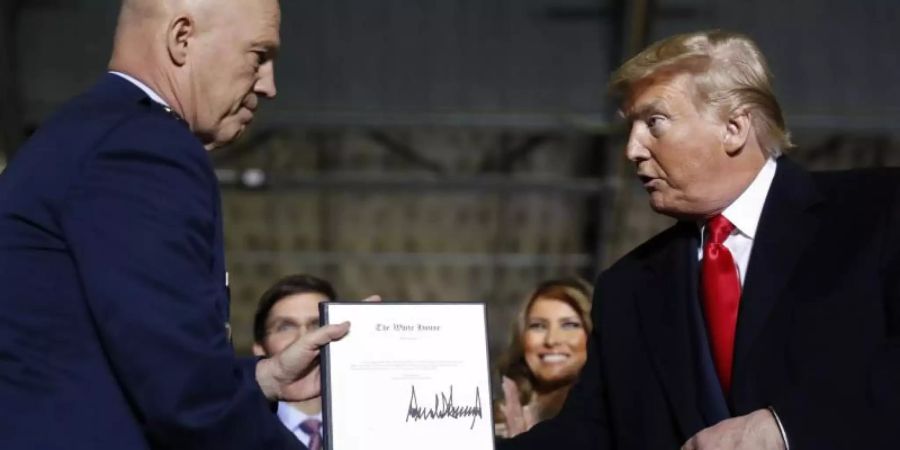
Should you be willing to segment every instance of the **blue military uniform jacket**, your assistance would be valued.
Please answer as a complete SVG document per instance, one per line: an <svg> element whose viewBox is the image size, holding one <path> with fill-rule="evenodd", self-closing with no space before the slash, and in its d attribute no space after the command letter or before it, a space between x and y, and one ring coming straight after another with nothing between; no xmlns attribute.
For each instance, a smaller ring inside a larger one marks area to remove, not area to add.
<svg viewBox="0 0 900 450"><path fill-rule="evenodd" d="M7 450L256 449L303 448L278 421L255 381L254 361L236 359L226 333L228 301L225 285L220 201L216 179L206 151L184 122L172 116L129 82L110 73L86 93L64 106L22 147L0 178L0 448Z"/></svg>

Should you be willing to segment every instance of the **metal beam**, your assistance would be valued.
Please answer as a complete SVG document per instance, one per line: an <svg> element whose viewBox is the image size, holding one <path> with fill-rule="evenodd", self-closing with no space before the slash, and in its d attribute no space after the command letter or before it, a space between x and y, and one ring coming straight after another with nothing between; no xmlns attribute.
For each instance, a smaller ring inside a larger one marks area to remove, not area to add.
<svg viewBox="0 0 900 450"><path fill-rule="evenodd" d="M608 116L599 112L569 113L533 112L511 112L497 113L463 112L446 113L420 112L401 113L385 111L375 113L347 111L314 111L289 108L269 108L261 108L258 123L274 127L345 128L349 127L370 128L454 127L481 128L494 128L547 131L572 130L603 134L609 131Z"/></svg>
<svg viewBox="0 0 900 450"><path fill-rule="evenodd" d="M16 27L18 17L25 0L1 0L0 5L0 100L0 151L5 157L7 161L11 159L22 140L24 127L21 100L19 93L18 72L16 57L17 52Z"/></svg>
<svg viewBox="0 0 900 450"><path fill-rule="evenodd" d="M348 263L405 266L420 266L424 264L470 267L474 266L487 267L589 267L593 262L593 255L584 253L548 254L520 253L457 253L383 252L323 251L259 251L237 250L229 252L230 259L247 263L268 263L283 261L294 263L324 265L344 265Z"/></svg>
<svg viewBox="0 0 900 450"><path fill-rule="evenodd" d="M395 192L420 193L424 191L441 192L446 191L487 193L510 192L533 192L554 193L587 196L598 195L616 188L616 182L610 179L592 178L565 179L561 178L542 179L537 177L518 179L503 175L451 176L422 176L389 174L353 173L310 174L304 175L267 172L261 169L252 168L243 170L227 169L217 169L216 174L223 188L325 190L376 192Z"/></svg>

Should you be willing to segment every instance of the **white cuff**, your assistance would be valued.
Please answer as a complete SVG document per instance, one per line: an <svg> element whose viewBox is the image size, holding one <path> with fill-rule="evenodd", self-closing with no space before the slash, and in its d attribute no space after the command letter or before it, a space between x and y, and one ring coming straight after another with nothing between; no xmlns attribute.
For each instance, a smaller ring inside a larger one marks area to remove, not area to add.
<svg viewBox="0 0 900 450"><path fill-rule="evenodd" d="M773 406L768 406L767 408L774 418L775 420L785 446L785 450L790 450L790 447L787 435L784 427L780 419L780 418L775 410Z"/></svg>

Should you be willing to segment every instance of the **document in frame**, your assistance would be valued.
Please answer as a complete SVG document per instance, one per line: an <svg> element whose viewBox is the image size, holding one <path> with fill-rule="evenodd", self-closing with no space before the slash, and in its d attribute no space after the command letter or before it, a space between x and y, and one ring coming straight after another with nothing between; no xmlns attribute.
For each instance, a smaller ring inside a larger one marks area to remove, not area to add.
<svg viewBox="0 0 900 450"><path fill-rule="evenodd" d="M494 438L489 371L485 305L480 303L351 303L330 302L320 304L320 319L324 324L351 321L350 333L341 340L328 344L321 353L324 430L326 450L360 450L367 449L418 450L422 449L439 450L494 450Z"/></svg>

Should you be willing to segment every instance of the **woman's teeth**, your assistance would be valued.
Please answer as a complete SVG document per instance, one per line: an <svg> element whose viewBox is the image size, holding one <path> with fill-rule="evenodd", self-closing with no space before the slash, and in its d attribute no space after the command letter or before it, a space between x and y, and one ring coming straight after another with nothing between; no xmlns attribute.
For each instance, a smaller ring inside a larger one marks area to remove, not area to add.
<svg viewBox="0 0 900 450"><path fill-rule="evenodd" d="M568 359L568 356L563 354L546 354L541 356L541 360L546 363L556 363L563 362Z"/></svg>

